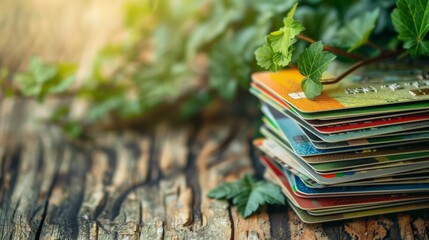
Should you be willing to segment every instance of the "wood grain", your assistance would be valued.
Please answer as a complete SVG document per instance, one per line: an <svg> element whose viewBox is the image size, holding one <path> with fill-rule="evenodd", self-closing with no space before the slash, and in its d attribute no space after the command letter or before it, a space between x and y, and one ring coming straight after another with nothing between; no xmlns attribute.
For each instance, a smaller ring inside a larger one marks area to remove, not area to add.
<svg viewBox="0 0 429 240"><path fill-rule="evenodd" d="M161 123L155 129L144 132L106 132L83 144L73 144L62 138L57 129L34 120L49 111L48 107L39 107L31 102L7 100L1 102L0 117L0 239L306 239L429 239L429 214L424 211L379 216L322 224L309 225L302 222L288 206L274 206L262 209L256 214L244 220L228 202L206 198L208 191L223 181L233 181L248 172L262 176L263 170L257 162L256 155L250 141L253 130L248 122L235 119L218 121L203 120L199 125L173 126Z"/></svg>

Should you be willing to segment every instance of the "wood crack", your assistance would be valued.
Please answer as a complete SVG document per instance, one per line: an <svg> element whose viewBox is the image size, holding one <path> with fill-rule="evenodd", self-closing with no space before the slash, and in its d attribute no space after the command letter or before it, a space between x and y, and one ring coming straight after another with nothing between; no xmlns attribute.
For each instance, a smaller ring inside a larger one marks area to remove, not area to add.
<svg viewBox="0 0 429 240"><path fill-rule="evenodd" d="M59 157L56 159L60 159L60 161L56 168L54 176L52 181L50 185L46 194L46 199L45 203L43 207L43 211L40 220L39 225L36 232L35 239L40 239L42 232L43 227L46 219L49 203L49 200L51 196L56 183L56 181L58 177L58 169L62 162L62 157L57 156ZM60 154L58 153L57 153L58 155Z"/></svg>

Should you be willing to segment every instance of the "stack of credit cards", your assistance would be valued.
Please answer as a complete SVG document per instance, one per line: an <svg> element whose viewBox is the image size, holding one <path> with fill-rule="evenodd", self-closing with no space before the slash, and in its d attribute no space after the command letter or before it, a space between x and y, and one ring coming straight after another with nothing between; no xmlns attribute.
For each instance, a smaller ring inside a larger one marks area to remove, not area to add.
<svg viewBox="0 0 429 240"><path fill-rule="evenodd" d="M266 176L281 187L293 209L304 222L315 223L429 208L429 79L428 68L407 66L403 67L393 67L387 64L364 69L351 75L334 85L326 85L321 96L313 100L307 99L302 91L300 84L303 78L296 69L290 69L277 72L260 72L252 75L251 93L260 99L264 123L260 130L264 138L254 140L254 144L261 151L260 160L268 169Z"/></svg>

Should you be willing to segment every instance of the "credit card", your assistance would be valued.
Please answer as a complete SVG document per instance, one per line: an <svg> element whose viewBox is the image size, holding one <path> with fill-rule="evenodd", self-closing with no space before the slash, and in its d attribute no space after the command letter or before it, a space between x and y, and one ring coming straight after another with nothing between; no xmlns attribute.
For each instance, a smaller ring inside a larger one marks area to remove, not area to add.
<svg viewBox="0 0 429 240"><path fill-rule="evenodd" d="M382 118L378 119L371 120L367 120L355 122L351 122L339 124L323 126L313 126L318 132L330 134L328 133L335 133L363 129L379 127L393 125L423 121L428 120L429 118L429 113L420 113L418 114L406 115L402 116Z"/></svg>
<svg viewBox="0 0 429 240"><path fill-rule="evenodd" d="M424 111L429 108L429 102L426 101L418 102L390 105L369 107L357 108L324 112L308 113L301 112L296 109L285 102L269 89L264 88L264 87L252 81L252 88L250 88L250 92L255 96L267 102L270 101L277 103L285 109L292 111L303 119L308 120L330 120L346 118L357 117L365 117L372 116L376 114L395 114L398 112L415 111L419 110Z"/></svg>
<svg viewBox="0 0 429 240"><path fill-rule="evenodd" d="M303 222L311 224L335 221L348 219L364 217L379 215L393 213L408 211L423 209L429 208L429 201L423 201L425 202L415 203L405 205L390 207L381 208L370 210L366 210L347 213L327 215L328 216L314 216L310 214L306 211L298 208L291 203L289 204L297 215Z"/></svg>
<svg viewBox="0 0 429 240"><path fill-rule="evenodd" d="M429 110L425 109L426 110L417 110L405 111L395 112L384 114L377 114L365 116L357 117L345 118L341 118L326 120L306 120L306 122L313 126L317 127L322 126L329 126L331 125L342 124L360 122L377 120L389 118L402 117L417 114L429 114Z"/></svg>
<svg viewBox="0 0 429 240"><path fill-rule="evenodd" d="M337 84L325 87L321 95L313 100L307 99L303 93L301 87L301 82L304 78L297 69L291 69L275 72L261 72L252 74L253 81L276 92L279 97L296 108L300 111L309 113L314 112L328 111L375 106L422 101L429 100L429 95L423 94L417 94L422 90L424 91L429 88L429 81L422 77L427 70L426 67L422 66L418 69L413 68L413 72L405 71L409 74L398 75L398 70L375 68L368 68L352 73ZM354 81L354 79L371 79L371 81Z"/></svg>
<svg viewBox="0 0 429 240"><path fill-rule="evenodd" d="M429 160L429 152L423 152L419 153L415 153L401 154L389 156L378 157L344 161L313 164L309 165L317 172L330 172L343 170L350 169L355 169L363 167L373 166L377 166L378 168L389 167L387 164L396 163L402 164L407 162L407 160L413 161L418 159L421 160ZM396 166L395 164L391 166Z"/></svg>
<svg viewBox="0 0 429 240"><path fill-rule="evenodd" d="M425 121L395 125L368 129L361 129L357 130L338 133L324 134L319 132L313 127L309 125L304 121L288 111L279 111L279 106L274 104L273 105L265 103L264 104L269 110L273 117L281 127L282 122L286 118L290 118L298 124L304 129L308 130L319 138L326 142L337 142L365 138L372 136L382 135L384 134L395 133L403 131L425 128L429 127L429 121Z"/></svg>
<svg viewBox="0 0 429 240"><path fill-rule="evenodd" d="M381 157L389 157L391 156L393 160L403 157L399 155L412 154L417 154L414 156L418 157L423 155L429 153L428 147L429 142L425 141L426 142L418 142L418 144L413 144L413 143L405 145L375 148L371 149L355 150L347 152L330 153L326 153L317 155L309 155L305 156L297 155L302 160L309 164L314 164L336 162L356 160L365 159L373 162L382 161L386 158ZM275 141L283 147L287 149L292 152L294 152L291 145L281 136L279 135L278 131L274 131L263 125L260 129L261 134L267 138L271 139ZM368 160L370 158L374 158L375 159Z"/></svg>
<svg viewBox="0 0 429 240"><path fill-rule="evenodd" d="M296 196L290 184L280 168L272 161L265 157L260 158L261 161L275 178L274 180L282 189L289 199L295 203L299 208L307 210L330 209L356 205L370 205L376 203L384 203L396 201L413 200L424 199L429 197L428 193L414 194L393 194L379 195L357 196L352 196L340 198L335 197L317 198L303 198Z"/></svg>
<svg viewBox="0 0 429 240"><path fill-rule="evenodd" d="M273 125L278 127L280 130L281 137L287 141L294 151L296 153L301 156L309 156L329 154L337 153L348 152L365 149L365 151L371 151L371 149L375 149L373 146L370 150L366 145L361 145L345 148L317 149L313 144L307 137L300 127L296 122L291 119L287 117L276 118L267 106L263 105L261 109L264 114L265 115L272 120ZM377 146L377 148L391 146L400 145L404 144L400 142L387 142Z"/></svg>
<svg viewBox="0 0 429 240"><path fill-rule="evenodd" d="M325 142L313 134L301 128L302 132L303 132L307 139L309 139L314 147L318 149L328 149L343 148L361 146L369 146L367 145L375 146L380 144L389 143L393 143L409 141L428 140L429 138L429 129L425 129L413 131L407 131L400 134L391 134L372 137L365 138L346 141L331 143ZM270 115L263 115L263 122L273 130L280 131L280 128L273 118L272 120Z"/></svg>
<svg viewBox="0 0 429 240"><path fill-rule="evenodd" d="M335 187L336 186L321 188L312 188L305 185L303 181L298 177L283 169L285 175L288 179L293 189L296 189L295 193L304 198L309 197L316 197L341 196L362 195L375 194L373 195L379 194L408 193L427 192L429 189L429 184L423 184L390 185L349 186L345 186Z"/></svg>
<svg viewBox="0 0 429 240"><path fill-rule="evenodd" d="M263 147L261 150L265 153L270 157L278 161L291 166L299 172L303 173L319 184L325 186L329 185L333 185L341 183L350 182L387 176L393 175L398 173L407 172L423 169L427 167L426 163L412 165L410 166L405 166L393 167L385 169L380 169L368 171L362 171L358 172L352 171L346 171L341 173L331 174L319 174L315 172L312 168L293 153L279 145L279 144L270 139L263 140ZM299 165L300 169L295 168L293 165Z"/></svg>
<svg viewBox="0 0 429 240"><path fill-rule="evenodd" d="M356 206L340 208L331 209L315 210L307 210L307 214L308 213L313 216L329 216L335 214L345 214L359 211L376 210L380 208L393 207L399 207L404 205L408 205L420 203L428 202L428 199L422 199L420 200L401 201L395 202L390 202L377 204L360 206Z"/></svg>

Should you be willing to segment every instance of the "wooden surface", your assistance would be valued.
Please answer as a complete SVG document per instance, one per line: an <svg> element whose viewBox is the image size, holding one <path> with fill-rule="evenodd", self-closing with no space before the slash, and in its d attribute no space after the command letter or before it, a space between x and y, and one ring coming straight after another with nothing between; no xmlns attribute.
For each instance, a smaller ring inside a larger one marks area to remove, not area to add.
<svg viewBox="0 0 429 240"><path fill-rule="evenodd" d="M424 239L428 239L429 229L429 214L422 211L410 214L396 214L323 224L309 225L302 223L287 206L276 206L265 208L259 213L244 220L228 202L208 199L206 193L221 182L233 180L248 172L255 173L259 176L263 174L250 143L253 131L248 122L235 119L220 121L204 121L197 125L177 127L161 124L145 132L121 132L100 134L94 141L83 144L73 144L64 140L55 128L40 124L38 119L49 110L18 101L7 100L0 103L0 239L207 239Z"/></svg>

